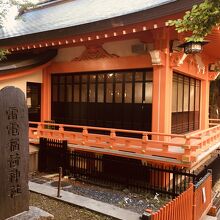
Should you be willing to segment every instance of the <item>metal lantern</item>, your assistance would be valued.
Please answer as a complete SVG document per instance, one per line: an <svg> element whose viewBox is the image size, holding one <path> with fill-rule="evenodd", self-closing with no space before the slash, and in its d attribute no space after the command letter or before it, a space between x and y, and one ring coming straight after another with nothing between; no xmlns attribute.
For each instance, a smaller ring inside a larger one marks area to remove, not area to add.
<svg viewBox="0 0 220 220"><path fill-rule="evenodd" d="M179 47L184 48L184 53L189 54L193 54L200 53L202 51L203 47L203 45L207 44L208 42L205 41L201 42L196 42L190 41L192 42L187 42L180 45L179 46Z"/></svg>

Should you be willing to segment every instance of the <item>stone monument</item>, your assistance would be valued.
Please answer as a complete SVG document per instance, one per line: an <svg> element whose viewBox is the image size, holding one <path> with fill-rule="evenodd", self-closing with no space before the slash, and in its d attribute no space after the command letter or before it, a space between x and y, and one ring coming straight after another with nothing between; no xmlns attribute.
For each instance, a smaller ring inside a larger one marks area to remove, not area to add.
<svg viewBox="0 0 220 220"><path fill-rule="evenodd" d="M12 87L6 87L0 91L0 176L0 220L2 220L25 211L29 210L29 201L28 178L29 153L28 130L28 112L24 94L20 89Z"/></svg>

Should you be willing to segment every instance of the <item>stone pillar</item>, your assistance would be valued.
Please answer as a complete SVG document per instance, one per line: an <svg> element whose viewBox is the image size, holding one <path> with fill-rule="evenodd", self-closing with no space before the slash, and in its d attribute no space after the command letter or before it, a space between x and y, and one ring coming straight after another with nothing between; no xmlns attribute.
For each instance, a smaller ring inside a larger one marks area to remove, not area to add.
<svg viewBox="0 0 220 220"><path fill-rule="evenodd" d="M24 93L20 89L12 87L6 87L0 91L0 160L0 175L1 173L0 182L0 220L2 220L9 217L25 211L29 209L29 202L28 179L29 154L28 145L28 112Z"/></svg>

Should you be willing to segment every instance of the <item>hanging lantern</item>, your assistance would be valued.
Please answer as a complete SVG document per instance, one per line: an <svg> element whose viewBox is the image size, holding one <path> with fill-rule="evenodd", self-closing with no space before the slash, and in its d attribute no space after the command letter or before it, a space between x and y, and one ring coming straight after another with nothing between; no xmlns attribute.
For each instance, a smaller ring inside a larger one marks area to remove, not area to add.
<svg viewBox="0 0 220 220"><path fill-rule="evenodd" d="M205 41L201 42L196 42L190 41L192 42L187 42L180 45L179 46L179 47L184 48L184 53L189 54L193 54L200 53L202 51L203 47L203 45L207 44L209 42Z"/></svg>

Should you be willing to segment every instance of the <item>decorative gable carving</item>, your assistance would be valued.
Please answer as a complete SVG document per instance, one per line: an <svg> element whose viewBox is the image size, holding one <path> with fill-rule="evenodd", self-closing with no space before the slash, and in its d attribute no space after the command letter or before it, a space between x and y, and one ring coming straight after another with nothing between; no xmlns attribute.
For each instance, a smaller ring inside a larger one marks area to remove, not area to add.
<svg viewBox="0 0 220 220"><path fill-rule="evenodd" d="M200 56L196 54L195 57L196 62L197 64L198 72L204 74L205 74L205 69L206 71L205 65L202 60L201 56Z"/></svg>
<svg viewBox="0 0 220 220"><path fill-rule="evenodd" d="M190 65L195 67L196 68L197 68L198 73L205 74L206 67L202 60L201 56L196 54L195 55L187 54L180 52L174 52L176 53L172 53L170 59L170 66L173 67L178 67L184 63L184 62L189 64Z"/></svg>
<svg viewBox="0 0 220 220"><path fill-rule="evenodd" d="M170 66L173 67L177 67L183 64L184 60L186 59L187 55L181 52L175 52L171 54L170 61Z"/></svg>
<svg viewBox="0 0 220 220"><path fill-rule="evenodd" d="M216 80L220 73L220 61L218 61L209 65L209 71L208 76L209 80Z"/></svg>
<svg viewBox="0 0 220 220"><path fill-rule="evenodd" d="M208 78L210 81L215 80L216 80L216 79L219 75L220 73L218 72L209 72L208 74Z"/></svg>
<svg viewBox="0 0 220 220"><path fill-rule="evenodd" d="M118 56L114 54L110 54L105 50L104 50L102 46L89 46L91 47L87 47L85 51L81 54L81 56L75 58L71 61L76 61L91 60L105 58L113 58L118 57Z"/></svg>

